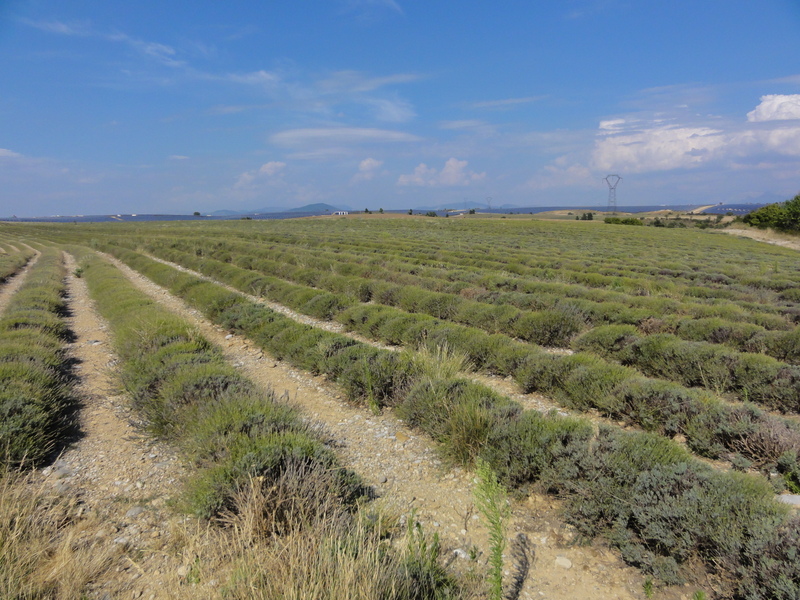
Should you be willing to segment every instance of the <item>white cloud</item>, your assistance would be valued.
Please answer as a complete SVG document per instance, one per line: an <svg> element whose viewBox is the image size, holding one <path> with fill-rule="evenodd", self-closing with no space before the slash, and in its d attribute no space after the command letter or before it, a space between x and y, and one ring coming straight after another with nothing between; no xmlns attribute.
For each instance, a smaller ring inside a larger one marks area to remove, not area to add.
<svg viewBox="0 0 800 600"><path fill-rule="evenodd" d="M20 22L45 32L63 35L78 36L87 36L91 35L91 31L87 22L78 22L66 23L58 21L37 21L26 19L20 19Z"/></svg>
<svg viewBox="0 0 800 600"><path fill-rule="evenodd" d="M407 133L395 131L371 128L331 127L333 128L308 128L288 130L274 134L269 138L272 143L282 146L299 146L323 144L345 144L378 143L411 142L420 141L421 138Z"/></svg>
<svg viewBox="0 0 800 600"><path fill-rule="evenodd" d="M800 127L795 127L791 128L782 128L776 129L766 132L760 132L760 140L766 150L776 152L780 154L792 156L800 156Z"/></svg>
<svg viewBox="0 0 800 600"><path fill-rule="evenodd" d="M172 155L168 156L169 160L175 160L180 161L189 159L189 157L184 155Z"/></svg>
<svg viewBox="0 0 800 600"><path fill-rule="evenodd" d="M456 120L454 121L445 121L440 124L440 128L450 130L456 130L473 129L481 127L485 125L484 121L476 120Z"/></svg>
<svg viewBox="0 0 800 600"><path fill-rule="evenodd" d="M603 132L614 132L621 131L627 123L625 119L613 119L599 122L599 129Z"/></svg>
<svg viewBox="0 0 800 600"><path fill-rule="evenodd" d="M368 22L374 19L377 15L389 11L401 15L403 14L402 7L394 0L344 0L344 10L356 13L360 16L360 20L365 20Z"/></svg>
<svg viewBox="0 0 800 600"><path fill-rule="evenodd" d="M94 30L88 22L68 23L57 21L35 21L23 19L21 21L30 26L46 32L61 35L98 38L112 42L123 43L145 56L170 67L186 67L186 62L176 59L176 50L170 46L156 42L151 42L139 39L120 32L104 33Z"/></svg>
<svg viewBox="0 0 800 600"><path fill-rule="evenodd" d="M273 86L279 83L281 80L279 76L273 73L268 72L264 70L260 70L255 72L240 74L232 74L228 75L228 79L233 82L248 85L252 85Z"/></svg>
<svg viewBox="0 0 800 600"><path fill-rule="evenodd" d="M711 160L724 152L729 141L729 137L719 130L706 127L685 127L669 125L659 125L626 132L622 126L623 120L603 122L604 126L601 130L601 136L596 140L591 159L592 168L602 171L640 172L669 170L680 168L690 168ZM622 131L624 133L609 134L613 131Z"/></svg>
<svg viewBox="0 0 800 600"><path fill-rule="evenodd" d="M368 99L363 102L373 108L375 118L381 121L398 123L407 122L413 119L416 115L410 103L399 99L392 100L384 99Z"/></svg>
<svg viewBox="0 0 800 600"><path fill-rule="evenodd" d="M352 183L356 183L373 179L377 174L379 169L384 163L382 161L372 158L366 158L359 163L359 171L353 177L351 181Z"/></svg>
<svg viewBox="0 0 800 600"><path fill-rule="evenodd" d="M445 186L466 186L485 179L485 172L481 173L466 170L468 162L459 160L455 158L449 158L440 172L422 163L415 168L413 173L401 175L398 179L397 184L403 186L428 186L432 187Z"/></svg>
<svg viewBox="0 0 800 600"><path fill-rule="evenodd" d="M23 156L22 155L7 149L1 148L0 149L0 159L5 158L20 158Z"/></svg>
<svg viewBox="0 0 800 600"><path fill-rule="evenodd" d="M800 94L788 95L776 95L762 95L760 104L752 111L746 114L749 122L761 122L783 120L796 120L800 119Z"/></svg>
<svg viewBox="0 0 800 600"><path fill-rule="evenodd" d="M286 162L276 161L270 161L261 166L258 171L260 174L264 174L268 176L273 176L277 174L283 170L286 166Z"/></svg>
<svg viewBox="0 0 800 600"><path fill-rule="evenodd" d="M418 74L402 73L380 77L369 77L358 71L352 70L343 70L334 72L324 79L320 80L317 84L324 93L357 92L369 92L388 85L416 82L423 77Z"/></svg>
<svg viewBox="0 0 800 600"><path fill-rule="evenodd" d="M264 164L257 169L245 172L241 174L234 185L234 189L244 189L252 187L257 184L260 180L268 180L275 177L281 173L286 166L286 162L276 161L271 161Z"/></svg>

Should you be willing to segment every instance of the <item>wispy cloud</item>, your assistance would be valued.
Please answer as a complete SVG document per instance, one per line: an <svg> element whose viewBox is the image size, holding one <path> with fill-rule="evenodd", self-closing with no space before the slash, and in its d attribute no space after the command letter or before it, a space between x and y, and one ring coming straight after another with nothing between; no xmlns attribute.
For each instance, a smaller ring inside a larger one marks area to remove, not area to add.
<svg viewBox="0 0 800 600"><path fill-rule="evenodd" d="M87 37L93 35L90 24L84 21L60 22L62 21L39 21L23 18L18 21L26 25L45 32L63 35Z"/></svg>
<svg viewBox="0 0 800 600"><path fill-rule="evenodd" d="M382 15L387 13L399 15L404 14L400 5L394 0L343 0L343 11L347 13L355 13L361 21L374 21Z"/></svg>
<svg viewBox="0 0 800 600"><path fill-rule="evenodd" d="M459 160L455 158L449 158L441 170L429 167L423 163L417 166L411 174L403 174L398 179L397 184L401 186L422 186L435 187L458 186L467 186L485 179L486 173L477 173L466 169L468 162Z"/></svg>
<svg viewBox="0 0 800 600"><path fill-rule="evenodd" d="M339 70L317 81L317 85L320 91L327 93L356 92L369 92L385 86L416 82L423 78L421 74L407 73L401 73L378 77L371 77L359 71L351 70Z"/></svg>
<svg viewBox="0 0 800 600"><path fill-rule="evenodd" d="M240 84L273 87L281 82L281 78L278 74L262 70L252 72L239 74L240 73L232 73L227 75L226 77L229 81Z"/></svg>
<svg viewBox="0 0 800 600"><path fill-rule="evenodd" d="M22 23L48 33L71 36L95 38L117 43L121 43L131 48L143 56L156 61L166 66L175 67L181 67L186 66L186 62L176 58L177 52L173 47L161 43L143 40L137 38L121 32L103 32L95 30L89 22L36 21L23 19Z"/></svg>
<svg viewBox="0 0 800 600"><path fill-rule="evenodd" d="M0 159L5 159L22 158L22 155L7 149L0 148Z"/></svg>
<svg viewBox="0 0 800 600"><path fill-rule="evenodd" d="M476 102L469 104L469 107L475 109L508 109L518 105L527 104L539 101L545 98L545 96L531 96L527 97L511 98Z"/></svg>
<svg viewBox="0 0 800 600"><path fill-rule="evenodd" d="M234 189L243 189L252 187L256 182L269 180L276 177L283 172L287 164L281 161L270 161L258 168L241 174L234 185Z"/></svg>
<svg viewBox="0 0 800 600"><path fill-rule="evenodd" d="M270 141L276 145L292 147L322 144L348 144L416 142L422 139L412 134L397 131L369 128L334 127L328 128L305 128L288 130L274 134L270 137Z"/></svg>

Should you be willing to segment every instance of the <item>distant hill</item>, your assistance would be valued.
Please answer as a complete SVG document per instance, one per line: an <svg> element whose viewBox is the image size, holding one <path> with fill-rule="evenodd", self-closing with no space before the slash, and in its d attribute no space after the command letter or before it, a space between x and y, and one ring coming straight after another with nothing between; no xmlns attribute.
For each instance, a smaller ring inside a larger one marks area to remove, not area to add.
<svg viewBox="0 0 800 600"><path fill-rule="evenodd" d="M233 210L225 209L214 211L208 214L215 216L253 215L260 214L282 213L291 212L318 213L333 212L339 210L350 210L346 207L343 209L324 203L315 203L296 208L276 207L266 207L250 210Z"/></svg>
<svg viewBox="0 0 800 600"><path fill-rule="evenodd" d="M292 209L286 212L323 212L327 211L334 212L341 209L325 203L315 203Z"/></svg>

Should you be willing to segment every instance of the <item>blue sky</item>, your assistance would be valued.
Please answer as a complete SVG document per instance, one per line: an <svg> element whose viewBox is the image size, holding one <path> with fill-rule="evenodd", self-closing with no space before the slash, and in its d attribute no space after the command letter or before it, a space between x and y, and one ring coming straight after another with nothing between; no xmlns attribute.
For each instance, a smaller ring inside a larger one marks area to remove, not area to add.
<svg viewBox="0 0 800 600"><path fill-rule="evenodd" d="M298 206L317 202L371 209L447 204L458 209L491 198L493 206L598 206L607 202L606 174L622 175L617 194L619 205L737 202L767 194L787 199L800 191L800 1L794 0L507 0L503 2L372 0L227 1L0 0L0 216L137 212L182 213Z"/></svg>

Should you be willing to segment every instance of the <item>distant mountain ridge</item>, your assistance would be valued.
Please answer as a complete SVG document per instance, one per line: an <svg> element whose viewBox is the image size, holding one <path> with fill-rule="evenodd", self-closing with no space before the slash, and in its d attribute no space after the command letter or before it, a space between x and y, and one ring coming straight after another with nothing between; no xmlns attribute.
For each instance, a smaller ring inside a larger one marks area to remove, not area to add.
<svg viewBox="0 0 800 600"><path fill-rule="evenodd" d="M333 212L340 210L348 210L347 208L343 209L324 203L314 203L295 208L277 207L267 207L250 210L235 210L223 209L207 213L213 216L228 216L239 215L264 214L290 212L298 212L319 213L328 211Z"/></svg>

